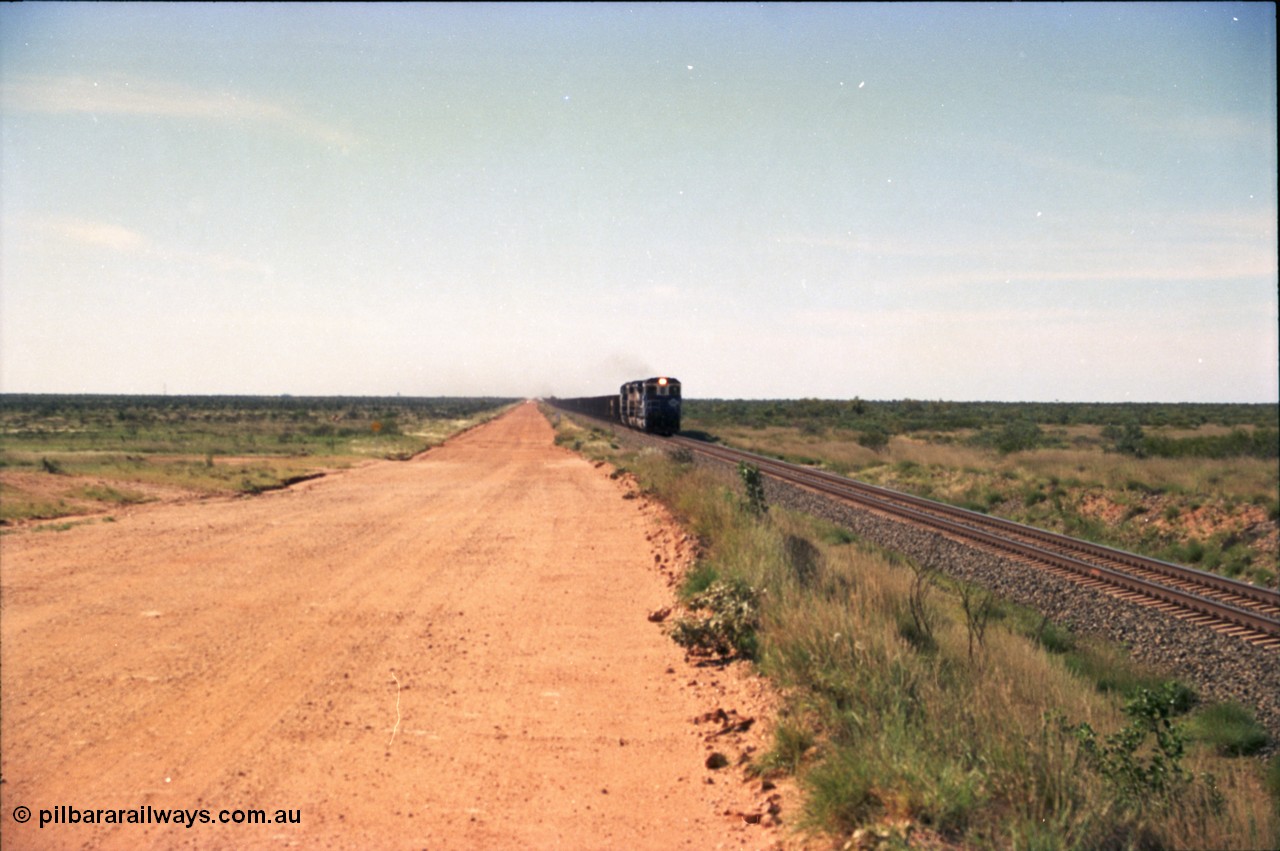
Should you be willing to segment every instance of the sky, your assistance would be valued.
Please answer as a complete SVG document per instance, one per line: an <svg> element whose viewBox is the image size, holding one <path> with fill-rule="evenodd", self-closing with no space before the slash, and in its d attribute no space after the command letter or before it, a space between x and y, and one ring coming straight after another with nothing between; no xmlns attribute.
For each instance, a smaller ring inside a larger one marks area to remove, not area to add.
<svg viewBox="0 0 1280 851"><path fill-rule="evenodd" d="M28 2L0 6L0 393L603 396L624 381L663 373L682 379L687 397L1274 403L1278 400L1276 7L1271 3L771 4L213 4Z"/></svg>

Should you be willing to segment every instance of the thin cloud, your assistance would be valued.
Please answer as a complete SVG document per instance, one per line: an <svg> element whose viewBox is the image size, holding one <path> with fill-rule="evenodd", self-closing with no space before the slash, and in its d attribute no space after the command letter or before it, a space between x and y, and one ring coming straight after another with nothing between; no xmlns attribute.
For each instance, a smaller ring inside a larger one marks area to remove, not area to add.
<svg viewBox="0 0 1280 851"><path fill-rule="evenodd" d="M202 90L174 84L116 75L97 77L28 75L0 84L0 112L138 116L193 119L226 124L245 123L278 128L322 143L348 148L359 141L350 133L327 125L275 103L241 96L233 92Z"/></svg>
<svg viewBox="0 0 1280 851"><path fill-rule="evenodd" d="M194 251L160 244L145 233L114 223L67 216L5 218L4 231L12 244L21 245L28 249L61 252L78 249L99 250L103 249L120 254L149 258L165 264L184 264L222 273L245 275L260 279L272 276L271 266L218 252Z"/></svg>
<svg viewBox="0 0 1280 851"><path fill-rule="evenodd" d="M113 223L86 220L70 217L49 217L35 220L33 229L38 237L51 238L55 241L96 248L105 248L122 253L135 253L150 249L150 241L141 233Z"/></svg>

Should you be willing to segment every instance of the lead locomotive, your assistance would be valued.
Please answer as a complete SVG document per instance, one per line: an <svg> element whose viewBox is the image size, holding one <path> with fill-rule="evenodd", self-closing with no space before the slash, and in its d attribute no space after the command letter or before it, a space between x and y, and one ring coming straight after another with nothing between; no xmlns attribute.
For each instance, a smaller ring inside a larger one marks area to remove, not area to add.
<svg viewBox="0 0 1280 851"><path fill-rule="evenodd" d="M662 376L628 382L622 385L617 395L554 400L555 405L599 418L608 419L646 432L670 436L680 431L681 401L681 383L677 378Z"/></svg>

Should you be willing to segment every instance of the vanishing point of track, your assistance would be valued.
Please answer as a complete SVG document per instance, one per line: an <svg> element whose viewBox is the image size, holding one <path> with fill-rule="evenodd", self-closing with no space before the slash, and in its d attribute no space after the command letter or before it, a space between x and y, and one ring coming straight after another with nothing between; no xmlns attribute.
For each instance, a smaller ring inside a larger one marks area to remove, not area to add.
<svg viewBox="0 0 1280 851"><path fill-rule="evenodd" d="M1034 567L1144 607L1155 608L1167 614L1272 650L1280 650L1280 593L1210 573L1133 554L942 503L862 483L838 475L684 437L672 437L667 441L695 453L733 463L748 462L768 476L900 521L927 527L973 546L994 550Z"/></svg>

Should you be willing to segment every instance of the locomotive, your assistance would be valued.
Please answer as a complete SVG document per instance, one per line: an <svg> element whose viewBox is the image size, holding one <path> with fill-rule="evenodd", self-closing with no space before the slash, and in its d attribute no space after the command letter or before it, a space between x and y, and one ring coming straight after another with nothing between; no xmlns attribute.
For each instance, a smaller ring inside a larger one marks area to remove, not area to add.
<svg viewBox="0 0 1280 851"><path fill-rule="evenodd" d="M681 383L677 378L661 376L624 383L616 395L553 400L557 406L598 418L611 420L642 431L669 436L680 431L681 399Z"/></svg>

